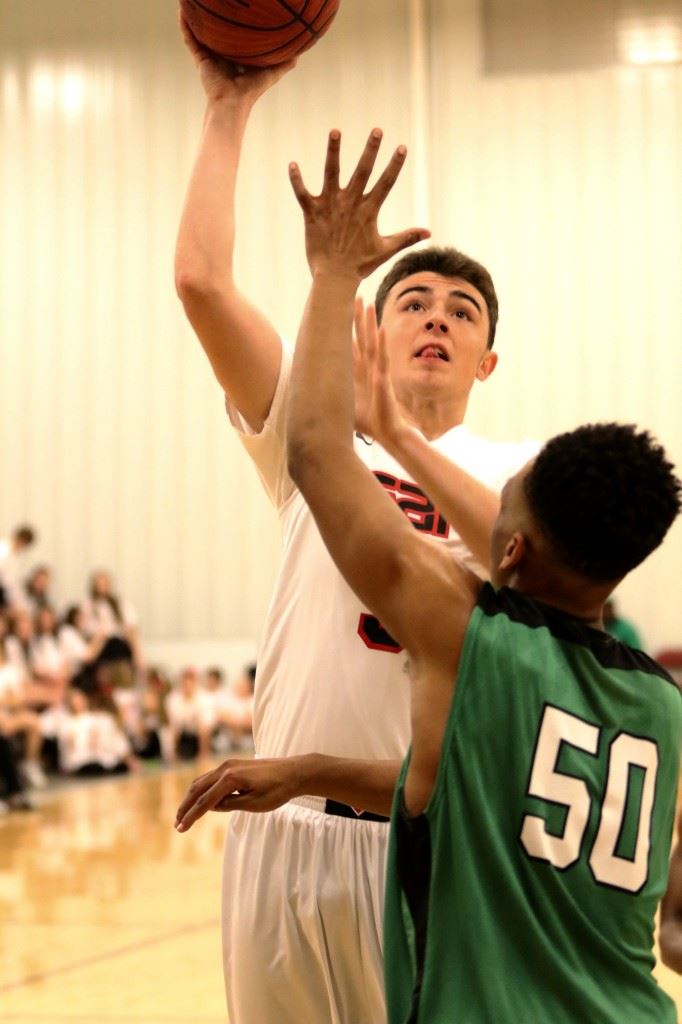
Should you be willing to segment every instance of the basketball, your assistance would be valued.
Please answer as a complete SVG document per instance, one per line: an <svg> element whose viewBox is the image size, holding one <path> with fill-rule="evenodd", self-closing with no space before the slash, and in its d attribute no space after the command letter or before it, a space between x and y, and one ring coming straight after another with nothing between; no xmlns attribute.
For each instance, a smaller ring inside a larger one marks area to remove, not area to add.
<svg viewBox="0 0 682 1024"><path fill-rule="evenodd" d="M215 53L239 64L264 67L278 64L293 58L311 47L326 32L337 12L340 0L180 0L181 9L192 32L200 43Z"/></svg>

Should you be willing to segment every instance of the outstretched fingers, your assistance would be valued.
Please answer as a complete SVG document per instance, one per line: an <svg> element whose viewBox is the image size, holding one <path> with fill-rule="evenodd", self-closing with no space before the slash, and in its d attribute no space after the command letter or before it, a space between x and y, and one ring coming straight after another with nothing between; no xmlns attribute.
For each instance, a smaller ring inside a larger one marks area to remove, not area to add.
<svg viewBox="0 0 682 1024"><path fill-rule="evenodd" d="M380 378L384 382L390 381L389 373L390 365L386 334L384 328L379 327L377 337L377 356L376 363Z"/></svg>
<svg viewBox="0 0 682 1024"><path fill-rule="evenodd" d="M385 254L384 259L388 259L404 249L414 245L421 241L428 239L431 235L430 230L423 228L411 228L394 234L389 236L384 237Z"/></svg>
<svg viewBox="0 0 682 1024"><path fill-rule="evenodd" d="M230 796L238 791L243 792L244 780L239 777L239 762L224 762L219 768L195 781L177 813L175 827L180 832L185 832L201 817L209 811L227 809Z"/></svg>
<svg viewBox="0 0 682 1024"><path fill-rule="evenodd" d="M298 163L291 162L288 169L290 182L296 198L303 211L307 214L311 208L313 198L305 186L302 177Z"/></svg>
<svg viewBox="0 0 682 1024"><path fill-rule="evenodd" d="M404 145L400 145L394 152L389 162L370 192L368 197L373 203L378 211L393 187L401 171L407 156L407 149Z"/></svg>
<svg viewBox="0 0 682 1024"><path fill-rule="evenodd" d="M330 190L338 190L339 186L340 164L340 155L341 135L338 130L334 129L329 132L327 151L324 172L323 190L327 192Z"/></svg>
<svg viewBox="0 0 682 1024"><path fill-rule="evenodd" d="M367 183L375 165L383 134L380 128L374 128L368 138L359 160L346 188L347 192L361 196L364 192Z"/></svg>
<svg viewBox="0 0 682 1024"><path fill-rule="evenodd" d="M178 827L188 814L203 797L205 793L211 789L219 775L220 769L218 768L204 774L193 781L178 808L176 813L175 826Z"/></svg>

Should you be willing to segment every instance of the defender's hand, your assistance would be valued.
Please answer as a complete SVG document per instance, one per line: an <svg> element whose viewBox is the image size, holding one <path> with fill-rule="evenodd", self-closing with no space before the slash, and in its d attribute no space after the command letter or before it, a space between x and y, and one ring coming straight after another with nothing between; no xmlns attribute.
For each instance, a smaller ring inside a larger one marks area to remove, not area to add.
<svg viewBox="0 0 682 1024"><path fill-rule="evenodd" d="M301 759L297 757L249 760L226 760L217 768L195 779L179 807L176 815L175 828L180 832L185 832L202 816L208 811L222 811L243 810L255 812L263 812L275 809L300 793Z"/></svg>
<svg viewBox="0 0 682 1024"><path fill-rule="evenodd" d="M322 193L318 196L311 196L303 182L297 163L290 164L289 173L291 184L304 216L306 235L306 250L311 273L328 272L358 279L364 278L399 251L428 237L431 233L427 229L413 228L384 237L379 234L377 222L379 212L401 171L407 152L404 146L399 146L373 188L365 194L365 189L375 164L382 137L381 129L374 129L369 137L359 161L346 188L341 188L339 182L340 132L333 130L329 134Z"/></svg>
<svg viewBox="0 0 682 1024"><path fill-rule="evenodd" d="M356 417L359 404L362 413L363 432L367 432L388 450L398 445L402 436L412 428L402 412L396 398L390 376L389 359L384 330L377 325L375 306L370 305L366 308L358 298L355 305L354 326L354 378L356 393Z"/></svg>

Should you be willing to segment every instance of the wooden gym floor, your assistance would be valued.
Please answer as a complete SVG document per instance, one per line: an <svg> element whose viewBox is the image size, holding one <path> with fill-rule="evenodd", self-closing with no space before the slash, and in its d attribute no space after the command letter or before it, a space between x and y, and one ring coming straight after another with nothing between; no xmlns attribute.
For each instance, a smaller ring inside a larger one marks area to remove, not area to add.
<svg viewBox="0 0 682 1024"><path fill-rule="evenodd" d="M219 917L220 869L225 817L212 815L181 836L172 827L176 805L199 768L191 766L165 772L70 786L41 795L39 810L0 818L0 1022L10 1024L226 1024L221 971ZM658 979L676 1000L682 1021L682 979L659 965Z"/></svg>
<svg viewBox="0 0 682 1024"><path fill-rule="evenodd" d="M220 870L225 819L214 814L183 836L172 828L177 803L198 769L192 766L173 771L88 783L41 795L39 811L13 814L0 820L0 1022L46 1024L222 1024L226 1021L223 996L219 922Z"/></svg>

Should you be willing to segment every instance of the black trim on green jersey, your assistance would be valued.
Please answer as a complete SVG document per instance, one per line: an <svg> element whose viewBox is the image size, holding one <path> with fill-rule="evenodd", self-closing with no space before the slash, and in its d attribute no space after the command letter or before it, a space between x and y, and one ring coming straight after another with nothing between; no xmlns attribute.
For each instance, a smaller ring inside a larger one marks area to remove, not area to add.
<svg viewBox="0 0 682 1024"><path fill-rule="evenodd" d="M520 623L532 629L545 627L556 639L581 645L589 649L599 664L606 668L640 671L662 678L678 689L672 677L659 663L643 652L629 647L606 632L593 628L576 618L556 608L529 598L512 588L504 587L497 590L489 583L484 583L479 594L477 604L486 615L504 614L512 621Z"/></svg>
<svg viewBox="0 0 682 1024"><path fill-rule="evenodd" d="M431 874L431 839L428 819L423 813L414 817L409 816L401 797L395 824L397 839L397 868L399 880L408 905L415 933L415 975L411 1011L405 1024L417 1024L425 962Z"/></svg>

